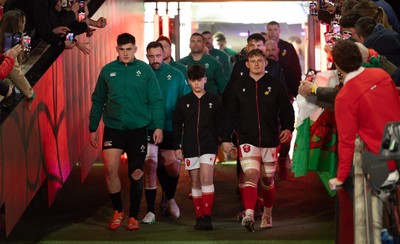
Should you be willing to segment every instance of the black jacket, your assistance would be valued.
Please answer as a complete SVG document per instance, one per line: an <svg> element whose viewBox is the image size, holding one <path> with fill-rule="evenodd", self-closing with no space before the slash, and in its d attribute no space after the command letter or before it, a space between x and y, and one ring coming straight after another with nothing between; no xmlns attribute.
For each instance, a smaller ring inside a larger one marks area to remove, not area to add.
<svg viewBox="0 0 400 244"><path fill-rule="evenodd" d="M281 130L287 129L293 132L294 128L294 111L286 91L281 83L266 73L260 80L256 81L248 75L241 78L232 88L232 94L231 98L227 103L227 113L225 131L223 141L229 141L233 130L238 130L239 144L248 143L258 147L276 147L280 144L279 139L279 134Z"/></svg>
<svg viewBox="0 0 400 244"><path fill-rule="evenodd" d="M11 10L15 8L22 10L26 15L26 19L25 32L29 33L32 38L32 42L36 42L40 38L44 40L56 48L62 50L65 48L64 40L52 32L51 15L50 17L51 9L51 0L7 0L4 7L6 11Z"/></svg>
<svg viewBox="0 0 400 244"><path fill-rule="evenodd" d="M226 101L231 99L230 98L231 94L231 89L234 84L244 76L248 76L249 74L249 70L246 65L246 60L244 59L239 59L235 64L232 71L231 76L225 89L222 97L222 101L225 108L226 108ZM281 67L280 63L268 58L267 57L268 64L265 68L266 72L282 83L285 89L287 89L285 78L282 67Z"/></svg>
<svg viewBox="0 0 400 244"><path fill-rule="evenodd" d="M222 136L224 121L224 111L221 103L217 96L208 92L205 93L200 99L192 92L181 98L174 113L173 122L174 150L183 148L183 153L186 158L191 157L197 157L206 154L217 154L219 140L219 136Z"/></svg>

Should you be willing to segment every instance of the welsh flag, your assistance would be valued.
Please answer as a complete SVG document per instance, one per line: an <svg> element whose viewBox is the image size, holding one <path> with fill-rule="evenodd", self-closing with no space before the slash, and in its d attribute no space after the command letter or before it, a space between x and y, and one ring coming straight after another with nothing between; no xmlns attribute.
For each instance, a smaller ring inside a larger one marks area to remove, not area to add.
<svg viewBox="0 0 400 244"><path fill-rule="evenodd" d="M338 142L336 125L334 117L334 111L327 110L320 108L312 102L307 101L304 97L299 94L296 100L299 107L299 112L296 123L297 134L296 136L292 162L293 162L292 171L296 177L305 176L308 171L316 171L328 192L333 197L337 192L329 189L329 179L336 177L337 161L338 161L337 152L337 146ZM334 87L338 82L336 71L327 71L316 74L315 83L320 87Z"/></svg>

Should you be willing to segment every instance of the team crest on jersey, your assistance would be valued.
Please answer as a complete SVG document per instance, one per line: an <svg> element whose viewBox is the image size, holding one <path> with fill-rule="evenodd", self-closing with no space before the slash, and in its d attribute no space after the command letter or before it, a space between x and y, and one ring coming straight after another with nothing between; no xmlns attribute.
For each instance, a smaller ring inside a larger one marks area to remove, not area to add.
<svg viewBox="0 0 400 244"><path fill-rule="evenodd" d="M246 144L243 146L243 150L245 153L249 153L251 149L250 145Z"/></svg>
<svg viewBox="0 0 400 244"><path fill-rule="evenodd" d="M242 90L243 94L246 90L244 87Z"/></svg>
<svg viewBox="0 0 400 244"><path fill-rule="evenodd" d="M210 109L211 109L213 105L214 104L210 102L209 104L208 104Z"/></svg>
<svg viewBox="0 0 400 244"><path fill-rule="evenodd" d="M141 76L141 71L139 69L136 73L136 76L139 77Z"/></svg>
<svg viewBox="0 0 400 244"><path fill-rule="evenodd" d="M110 72L110 77L115 77L116 76L116 72L112 72L111 74Z"/></svg>
<svg viewBox="0 0 400 244"><path fill-rule="evenodd" d="M187 108L191 107L190 106L190 104L186 104Z"/></svg>
<svg viewBox="0 0 400 244"><path fill-rule="evenodd" d="M171 80L172 78L172 76L171 75L167 75L167 80Z"/></svg>
<svg viewBox="0 0 400 244"><path fill-rule="evenodd" d="M141 145L141 148L140 146L141 153L144 153L146 148L145 145Z"/></svg>
<svg viewBox="0 0 400 244"><path fill-rule="evenodd" d="M204 65L206 69L210 67L211 66L207 63Z"/></svg>
<svg viewBox="0 0 400 244"><path fill-rule="evenodd" d="M186 166L189 167L190 165L190 160L188 159L186 159Z"/></svg>
<svg viewBox="0 0 400 244"><path fill-rule="evenodd" d="M267 91L265 91L265 95L269 95L271 93L272 89L270 86L268 88L267 86Z"/></svg>
<svg viewBox="0 0 400 244"><path fill-rule="evenodd" d="M111 147L112 145L112 141L105 141L104 143L104 147Z"/></svg>

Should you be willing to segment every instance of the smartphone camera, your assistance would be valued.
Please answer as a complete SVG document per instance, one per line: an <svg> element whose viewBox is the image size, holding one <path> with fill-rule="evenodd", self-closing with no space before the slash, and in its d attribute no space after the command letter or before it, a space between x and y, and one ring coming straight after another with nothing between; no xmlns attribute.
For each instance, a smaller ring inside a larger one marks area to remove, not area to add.
<svg viewBox="0 0 400 244"><path fill-rule="evenodd" d="M23 43L23 49L25 53L29 53L31 50L31 37L29 36L30 35L24 34Z"/></svg>
<svg viewBox="0 0 400 244"><path fill-rule="evenodd" d="M340 33L341 28L340 25L337 21L333 21L331 22L332 26L333 33L337 34Z"/></svg>
<svg viewBox="0 0 400 244"><path fill-rule="evenodd" d="M315 2L311 2L309 6L309 14L313 16L317 16L318 14L318 12L317 7Z"/></svg>
<svg viewBox="0 0 400 244"><path fill-rule="evenodd" d="M85 12L85 2L81 0L79 0L78 18L78 21L81 22L84 20L85 20L86 17Z"/></svg>
<svg viewBox="0 0 400 244"><path fill-rule="evenodd" d="M70 43L74 42L74 33L70 32L69 31L66 35L66 40L72 42Z"/></svg>

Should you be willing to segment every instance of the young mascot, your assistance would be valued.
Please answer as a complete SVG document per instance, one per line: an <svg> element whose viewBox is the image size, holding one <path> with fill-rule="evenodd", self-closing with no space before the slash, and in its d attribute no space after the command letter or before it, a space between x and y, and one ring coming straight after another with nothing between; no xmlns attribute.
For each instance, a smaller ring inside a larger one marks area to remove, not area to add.
<svg viewBox="0 0 400 244"><path fill-rule="evenodd" d="M219 136L224 126L224 113L222 105L217 96L203 89L207 80L205 68L199 65L194 65L188 68L187 76L193 92L181 98L179 102L174 114L173 123L173 128L175 155L179 159L185 161L185 167L189 172L191 178L193 202L197 219L194 228L198 230L212 230L211 215L214 197L213 173L215 160L218 149Z"/></svg>

